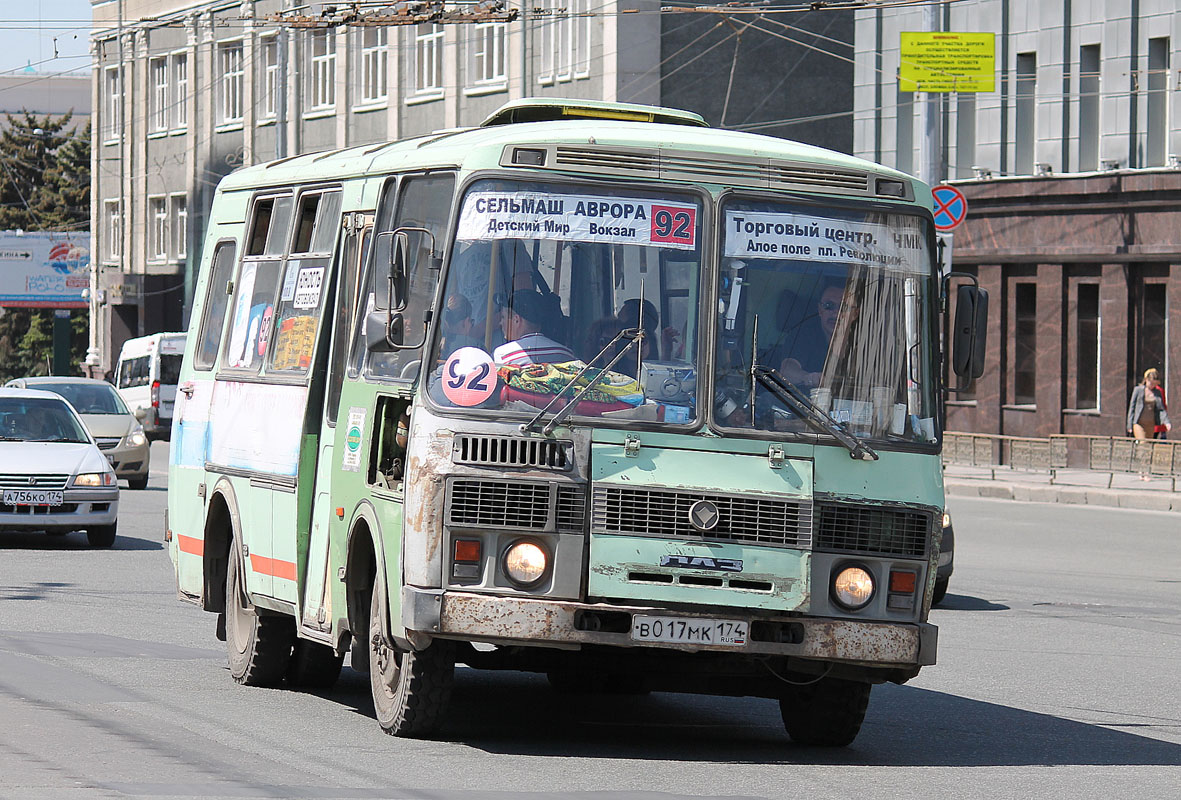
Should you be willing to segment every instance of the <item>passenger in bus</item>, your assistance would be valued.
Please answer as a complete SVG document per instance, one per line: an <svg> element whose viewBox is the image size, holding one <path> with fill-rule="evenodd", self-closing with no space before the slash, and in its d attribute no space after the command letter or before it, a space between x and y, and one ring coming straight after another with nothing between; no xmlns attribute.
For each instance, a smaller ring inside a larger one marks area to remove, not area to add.
<svg viewBox="0 0 1181 800"><path fill-rule="evenodd" d="M616 315L623 325L630 327L637 327L641 320L640 316L641 302L643 306L643 326L645 331L644 358L659 358L662 352L666 359L680 358L680 333L674 326L666 326L660 330L659 342L656 336L659 318L655 304L646 299L633 298L625 301L620 308Z"/></svg>
<svg viewBox="0 0 1181 800"><path fill-rule="evenodd" d="M487 339L490 346L501 342L495 298L498 294L523 289L536 289L536 267L524 242L520 240L500 240L495 242L480 241L468 243L455 257L452 270L457 276L454 285L458 293L468 298L472 308L473 325L471 335L483 341ZM489 290L492 279L493 246L496 246L495 285ZM493 304L489 309L490 298Z"/></svg>
<svg viewBox="0 0 1181 800"><path fill-rule="evenodd" d="M538 363L558 363L573 360L575 356L566 346L548 337L542 333L552 310L550 302L538 292L530 289L520 289L513 292L502 312L502 327L506 343L493 350L494 361L500 364L523 366Z"/></svg>
<svg viewBox="0 0 1181 800"><path fill-rule="evenodd" d="M441 317L443 339L440 351L443 361L458 349L465 347L482 347L483 342L472 334L473 324L471 303L463 294L454 293L447 298Z"/></svg>

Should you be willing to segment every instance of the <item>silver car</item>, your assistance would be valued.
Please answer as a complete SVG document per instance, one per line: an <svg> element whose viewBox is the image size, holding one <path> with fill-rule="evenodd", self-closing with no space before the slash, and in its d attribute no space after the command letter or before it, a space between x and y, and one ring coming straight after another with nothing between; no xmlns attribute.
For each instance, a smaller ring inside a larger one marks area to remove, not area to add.
<svg viewBox="0 0 1181 800"><path fill-rule="evenodd" d="M72 407L57 394L36 390L0 388L0 530L40 530L55 534L85 529L90 544L95 547L111 547L116 539L119 490L115 473Z"/></svg>
<svg viewBox="0 0 1181 800"><path fill-rule="evenodd" d="M148 483L150 446L141 423L128 408L114 386L102 380L77 377L55 377L46 376L14 379L5 386L51 391L65 398L80 416L88 430L115 470L118 478L127 480L130 489L145 489Z"/></svg>

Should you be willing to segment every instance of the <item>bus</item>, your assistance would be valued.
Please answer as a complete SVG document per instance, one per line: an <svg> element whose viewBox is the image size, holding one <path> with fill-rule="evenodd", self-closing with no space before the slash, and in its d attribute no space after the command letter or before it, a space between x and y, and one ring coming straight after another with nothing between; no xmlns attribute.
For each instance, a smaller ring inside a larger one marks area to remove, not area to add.
<svg viewBox="0 0 1181 800"><path fill-rule="evenodd" d="M937 628L928 622L944 504L940 454L943 380L940 328L947 283L938 272L929 188L906 174L810 145L711 128L696 114L672 109L588 101L525 100L507 104L477 127L284 159L235 171L220 182L208 221L173 422L165 532L181 598L215 614L234 680L247 686L332 686L350 652L352 668L369 675L377 721L390 735L427 737L444 725L456 666L541 672L558 692L682 692L777 700L787 732L796 743L843 747L858 734L874 684L906 682L936 660ZM959 285L952 370L968 377L979 372L983 292Z"/></svg>

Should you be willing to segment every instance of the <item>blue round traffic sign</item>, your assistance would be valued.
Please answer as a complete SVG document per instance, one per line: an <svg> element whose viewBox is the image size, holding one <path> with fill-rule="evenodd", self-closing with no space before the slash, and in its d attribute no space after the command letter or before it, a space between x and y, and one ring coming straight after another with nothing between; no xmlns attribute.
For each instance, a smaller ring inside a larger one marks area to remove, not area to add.
<svg viewBox="0 0 1181 800"><path fill-rule="evenodd" d="M934 223L937 230L941 232L950 231L962 223L967 213L967 201L963 194L955 187L946 185L940 185L932 188L933 200Z"/></svg>

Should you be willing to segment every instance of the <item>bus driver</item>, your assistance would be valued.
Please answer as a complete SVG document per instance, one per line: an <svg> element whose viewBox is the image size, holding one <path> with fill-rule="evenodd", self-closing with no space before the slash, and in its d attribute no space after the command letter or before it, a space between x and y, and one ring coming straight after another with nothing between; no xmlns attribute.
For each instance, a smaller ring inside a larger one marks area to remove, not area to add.
<svg viewBox="0 0 1181 800"><path fill-rule="evenodd" d="M494 349L493 358L496 363L515 366L525 366L537 363L559 363L574 360L574 355L566 346L540 333L550 320L550 304L539 292L529 289L518 289L511 294L507 307L502 308L502 327L506 343Z"/></svg>

